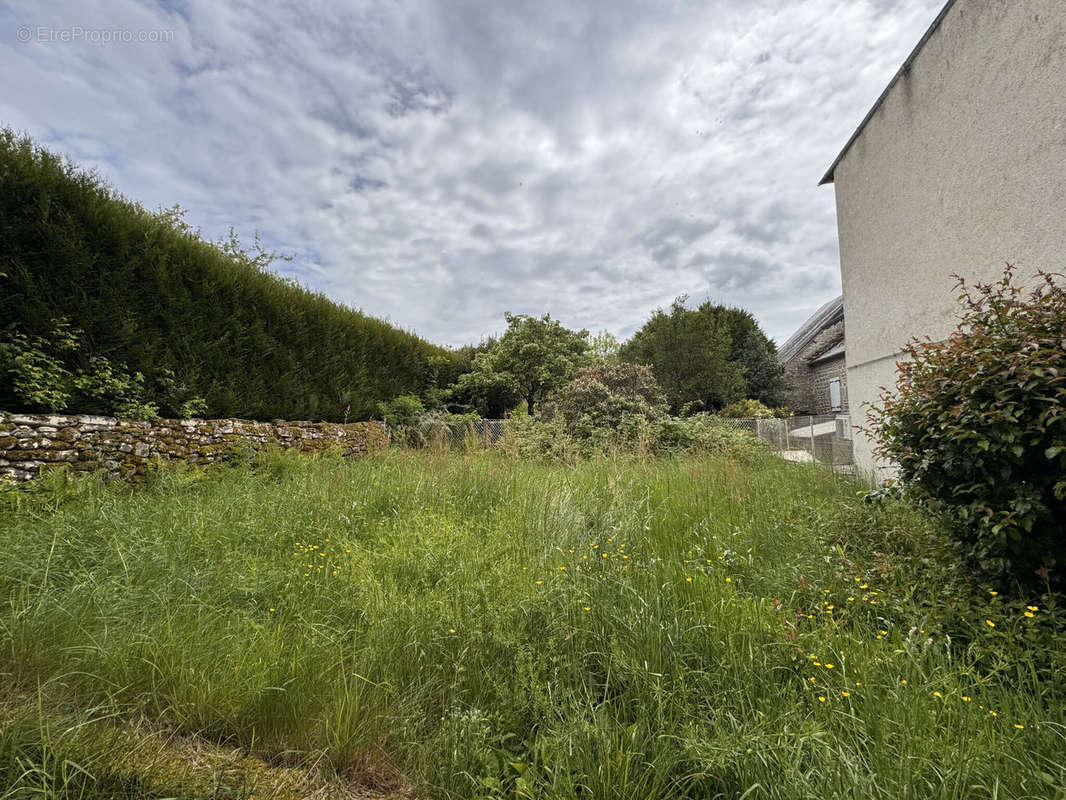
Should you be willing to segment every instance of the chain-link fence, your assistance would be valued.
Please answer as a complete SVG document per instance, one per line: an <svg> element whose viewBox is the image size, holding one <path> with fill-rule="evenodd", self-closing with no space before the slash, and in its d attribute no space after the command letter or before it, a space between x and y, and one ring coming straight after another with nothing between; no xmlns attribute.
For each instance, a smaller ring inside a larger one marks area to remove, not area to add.
<svg viewBox="0 0 1066 800"><path fill-rule="evenodd" d="M784 458L795 461L816 461L846 470L853 465L851 417L845 413L836 415L800 416L785 418L751 418L733 419L721 418L721 422L737 429L745 430L766 441Z"/></svg>

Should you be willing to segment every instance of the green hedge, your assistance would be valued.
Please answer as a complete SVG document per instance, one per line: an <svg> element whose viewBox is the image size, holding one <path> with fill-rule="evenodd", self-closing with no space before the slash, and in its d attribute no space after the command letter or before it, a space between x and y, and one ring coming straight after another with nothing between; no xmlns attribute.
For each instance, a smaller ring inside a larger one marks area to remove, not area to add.
<svg viewBox="0 0 1066 800"><path fill-rule="evenodd" d="M303 288L223 250L174 221L123 198L95 175L7 130L0 130L0 334L49 335L53 319L64 317L85 332L88 357L101 356L150 378L166 369L207 401L209 416L340 420L350 403L350 419L373 417L378 403L403 394L423 394L433 386L439 365L454 361L448 351ZM19 409L20 401L0 382L0 408Z"/></svg>

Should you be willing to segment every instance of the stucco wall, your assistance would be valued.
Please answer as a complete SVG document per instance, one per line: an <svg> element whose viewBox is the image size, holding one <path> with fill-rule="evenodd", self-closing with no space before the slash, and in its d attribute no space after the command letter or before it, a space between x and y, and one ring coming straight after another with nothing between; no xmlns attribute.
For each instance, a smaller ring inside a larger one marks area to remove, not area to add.
<svg viewBox="0 0 1066 800"><path fill-rule="evenodd" d="M26 414L7 414L0 412L0 477L27 480L38 476L43 466L65 464L77 471L102 471L113 477L136 477L144 474L149 464L157 460L179 460L195 464L207 464L220 460L242 444L256 450L270 445L312 452L336 445L347 456L361 455L389 446L389 431L381 421L344 424L276 421L272 423L234 419L137 421L111 417Z"/></svg>
<svg viewBox="0 0 1066 800"><path fill-rule="evenodd" d="M958 0L834 170L845 312L851 409L856 422L865 417L861 405L875 399L882 384L891 384L900 347L911 337L946 338L957 322L953 273L985 281L996 279L1009 261L1027 278L1039 268L1062 271L1066 263L1066 20L1064 0ZM874 468L868 441L856 439L857 462L868 471Z"/></svg>

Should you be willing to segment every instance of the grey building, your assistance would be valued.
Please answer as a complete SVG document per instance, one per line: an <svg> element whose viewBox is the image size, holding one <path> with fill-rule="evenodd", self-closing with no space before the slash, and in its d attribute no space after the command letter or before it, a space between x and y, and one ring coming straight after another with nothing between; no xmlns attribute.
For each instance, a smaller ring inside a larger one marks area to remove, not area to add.
<svg viewBox="0 0 1066 800"><path fill-rule="evenodd" d="M822 306L779 348L778 355L784 368L786 387L786 405L799 415L822 415L848 412L848 399L845 345L845 323L843 297L838 297Z"/></svg>
<svg viewBox="0 0 1066 800"><path fill-rule="evenodd" d="M1029 278L1039 269L1062 272L1066 258L1066 38L1066 0L952 0L948 2L821 180L835 185L847 344L847 386L856 414L864 403L877 401L880 386L894 386L902 347L912 338L946 339L958 322L954 272L970 282L997 280L1008 262L1016 265L1018 278ZM858 431L855 436L856 465L869 473L878 468L870 441Z"/></svg>

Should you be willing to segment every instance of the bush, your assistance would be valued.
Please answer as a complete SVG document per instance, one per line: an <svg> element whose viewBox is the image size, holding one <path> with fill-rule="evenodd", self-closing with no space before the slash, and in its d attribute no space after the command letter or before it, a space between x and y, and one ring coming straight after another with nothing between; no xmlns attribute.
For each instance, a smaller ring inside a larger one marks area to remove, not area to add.
<svg viewBox="0 0 1066 800"><path fill-rule="evenodd" d="M541 414L542 419L560 418L570 433L602 429L617 430L633 417L655 420L666 416L667 408L665 396L648 366L629 363L608 364L600 363L582 368L573 379L554 395Z"/></svg>
<svg viewBox="0 0 1066 800"><path fill-rule="evenodd" d="M786 407L770 408L758 400L750 398L736 401L726 406L719 412L719 416L726 418L786 418L792 416L792 412Z"/></svg>
<svg viewBox="0 0 1066 800"><path fill-rule="evenodd" d="M867 415L880 456L897 464L906 491L948 512L956 538L984 572L1027 582L1066 562L1066 360L1066 288L1051 275L1041 273L1042 282L1027 296L1013 284L1010 266L1000 281L968 289L961 277L958 282L963 313L960 327L944 342L913 341L904 349L909 361L900 363L895 393L885 390Z"/></svg>

